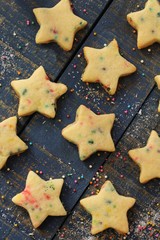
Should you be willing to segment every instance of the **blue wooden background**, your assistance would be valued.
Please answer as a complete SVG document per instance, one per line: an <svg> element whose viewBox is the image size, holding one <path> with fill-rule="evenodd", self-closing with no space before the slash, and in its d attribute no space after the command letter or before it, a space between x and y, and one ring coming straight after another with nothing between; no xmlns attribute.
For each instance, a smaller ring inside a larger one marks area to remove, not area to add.
<svg viewBox="0 0 160 240"><path fill-rule="evenodd" d="M136 50L136 35L126 20L126 15L132 11L136 11L144 7L145 0L132 1L116 0L73 0L74 13L88 21L88 26L77 34L72 51L65 52L53 43L46 45L36 45L34 39L39 27L32 12L34 7L53 7L59 0L46 1L26 0L0 0L0 51L1 57L0 86L0 120L17 114L18 100L9 83L14 79L28 78L38 66L43 65L52 81L61 82L67 85L69 90L58 102L58 109L55 119L48 119L37 113L29 117L19 118L18 125L18 134L29 146L29 150L19 156L12 157L7 161L7 165L0 173L0 197L4 196L4 199L0 198L0 239L14 240L25 239L65 239L69 240L76 239L84 240L93 239L132 239L153 240L158 238L158 220L159 180L155 179L144 185L140 184L138 180L139 174L139 169L129 157L127 153L129 149L144 146L152 129L156 130L160 134L160 117L157 112L158 100L160 95L154 81L154 76L160 74L159 59L160 46L156 44L143 50ZM80 104L84 104L95 112L116 114L116 119L112 133L116 148L116 152L111 154L101 152L93 155L84 163L79 160L76 146L63 139L61 135L61 130L75 119L75 113ZM130 227L130 234L125 236L118 235L115 231L110 229L93 237L90 233L91 216L84 211L79 204L80 198L87 196L101 187L106 179L111 180L120 194L132 196L137 199L135 206L130 210L128 215ZM27 211L11 203L11 198L17 193L22 191L25 185L25 181L29 170L37 171L43 171L42 178L47 180L51 177L58 178L65 176L65 181L61 196L62 201L68 213L67 217L48 217L38 229L33 230ZM119 44L121 54L137 67L137 72L120 80L117 93L112 97L107 94L99 84L86 84L80 80L86 64L83 54L83 46L101 48L115 37ZM94 183L94 177L98 179L98 187ZM25 24L28 19L31 25ZM78 180L77 185L73 180ZM140 231L139 225L143 227Z"/></svg>

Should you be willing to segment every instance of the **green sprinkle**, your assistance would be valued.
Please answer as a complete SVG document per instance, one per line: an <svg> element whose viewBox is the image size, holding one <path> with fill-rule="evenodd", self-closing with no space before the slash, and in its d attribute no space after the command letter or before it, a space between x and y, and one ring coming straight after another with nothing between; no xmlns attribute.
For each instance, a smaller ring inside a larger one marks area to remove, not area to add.
<svg viewBox="0 0 160 240"><path fill-rule="evenodd" d="M91 133L96 133L96 130L92 130Z"/></svg>
<svg viewBox="0 0 160 240"><path fill-rule="evenodd" d="M87 157L84 155L83 155L79 157L81 158L79 159L83 160Z"/></svg>
<svg viewBox="0 0 160 240"><path fill-rule="evenodd" d="M140 19L143 23L144 19L142 16Z"/></svg>
<svg viewBox="0 0 160 240"><path fill-rule="evenodd" d="M67 42L68 40L69 42L69 38L67 36L64 40Z"/></svg>
<svg viewBox="0 0 160 240"><path fill-rule="evenodd" d="M55 188L53 184L48 187L53 188L51 189L55 190Z"/></svg>
<svg viewBox="0 0 160 240"><path fill-rule="evenodd" d="M56 41L58 39L58 35L55 35L54 38Z"/></svg>
<svg viewBox="0 0 160 240"><path fill-rule="evenodd" d="M48 108L50 106L47 104L46 103L45 108Z"/></svg>
<svg viewBox="0 0 160 240"><path fill-rule="evenodd" d="M82 25L84 23L82 21L78 24Z"/></svg>
<svg viewBox="0 0 160 240"><path fill-rule="evenodd" d="M89 140L88 143L90 144L94 144L94 141L93 140Z"/></svg>
<svg viewBox="0 0 160 240"><path fill-rule="evenodd" d="M46 90L46 93L50 93L50 91L48 90Z"/></svg>
<svg viewBox="0 0 160 240"><path fill-rule="evenodd" d="M99 224L99 221L95 219L93 221L94 226L95 225Z"/></svg>
<svg viewBox="0 0 160 240"><path fill-rule="evenodd" d="M28 90L26 88L22 91L22 95L25 95L26 94Z"/></svg>
<svg viewBox="0 0 160 240"><path fill-rule="evenodd" d="M149 9L152 13L153 9L153 8L149 8Z"/></svg>
<svg viewBox="0 0 160 240"><path fill-rule="evenodd" d="M103 58L102 56L98 59L103 60L104 60L104 56Z"/></svg>
<svg viewBox="0 0 160 240"><path fill-rule="evenodd" d="M160 17L160 12L158 12L157 15L157 17Z"/></svg>
<svg viewBox="0 0 160 240"><path fill-rule="evenodd" d="M116 205L113 205L113 208L116 208Z"/></svg>
<svg viewBox="0 0 160 240"><path fill-rule="evenodd" d="M37 219L40 217L37 215L36 218Z"/></svg>
<svg viewBox="0 0 160 240"><path fill-rule="evenodd" d="M72 173L68 173L67 176L72 176L73 174Z"/></svg>
<svg viewBox="0 0 160 240"><path fill-rule="evenodd" d="M106 200L107 205L108 204L111 204L113 202L110 200Z"/></svg>
<svg viewBox="0 0 160 240"><path fill-rule="evenodd" d="M49 207L53 207L53 205L51 204L49 204Z"/></svg>

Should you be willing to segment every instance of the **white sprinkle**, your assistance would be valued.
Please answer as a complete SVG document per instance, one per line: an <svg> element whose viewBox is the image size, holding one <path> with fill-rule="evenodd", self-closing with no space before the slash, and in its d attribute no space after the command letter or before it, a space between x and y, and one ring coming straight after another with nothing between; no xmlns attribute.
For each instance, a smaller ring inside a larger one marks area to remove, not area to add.
<svg viewBox="0 0 160 240"><path fill-rule="evenodd" d="M140 115L142 115L142 109L140 109L138 113Z"/></svg>

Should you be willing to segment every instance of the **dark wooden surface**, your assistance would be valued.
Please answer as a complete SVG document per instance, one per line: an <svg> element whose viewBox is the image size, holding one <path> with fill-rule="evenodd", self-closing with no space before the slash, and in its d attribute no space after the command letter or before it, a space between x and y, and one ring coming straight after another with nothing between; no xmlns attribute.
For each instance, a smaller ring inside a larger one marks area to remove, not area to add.
<svg viewBox="0 0 160 240"><path fill-rule="evenodd" d="M28 143L30 149L18 157L13 157L9 159L5 168L0 173L0 194L5 196L4 200L0 199L1 214L0 219L0 236L4 239L74 239L123 239L123 237L117 234L112 230L108 230L94 237L90 235L91 218L79 205L79 198L90 195L96 188L89 183L103 163L104 171L100 176L98 190L105 180L105 174L112 181L120 194L134 196L137 200L136 204L129 212L130 234L126 239L156 239L156 232L158 224L157 205L159 194L159 183L157 179L143 185L138 182L139 168L132 162L127 153L129 149L145 145L151 130L156 129L160 136L160 118L157 109L159 94L153 79L160 71L159 65L160 59L159 53L160 47L157 43L150 47L151 52L146 49L133 51L132 48L136 48L136 37L126 20L127 13L142 8L145 1L134 1L113 0L109 7L109 1L72 1L75 7L75 13L88 21L90 26L77 35L78 41L71 52L66 53L54 44L38 46L34 42L34 37L38 28L38 24L27 26L25 20L35 21L31 10L35 7L42 6L51 6L58 1L39 1L19 1L1 1L0 19L1 27L1 40L0 44L1 56L1 75L0 82L2 86L0 90L0 119L15 115L17 111L17 99L9 84L11 80L17 77L22 78L28 77L36 67L42 64L53 81L59 81L65 83L70 90L58 102L58 111L55 119L48 119L39 114L35 114L31 117L19 119L18 131L22 139ZM64 126L74 121L76 109L83 103L95 112L106 113L114 112L117 116L112 133L116 148L116 152L112 154L102 153L92 155L87 161L83 162L79 160L77 149L75 145L71 144L61 137L61 131ZM43 170L41 177L47 180L51 177L58 178L65 175L65 181L61 196L62 201L68 213L68 217L48 217L39 229L33 231L27 212L11 202L11 198L17 193L23 190L25 184L25 180L29 170ZM118 90L115 96L111 97L97 84L83 84L80 79L86 64L82 54L84 45L99 48L109 43L113 38L117 39L123 56L137 66L137 73L120 80ZM149 231L148 221L155 222L155 226ZM138 225L148 226L142 231L138 232ZM84 14L83 9L86 9L88 14ZM78 184L74 184L74 180L78 180ZM22 72L19 76L16 71ZM13 37L14 31L17 35ZM34 145L29 145L30 141ZM7 172L7 168L12 169ZM142 65L141 60L145 61Z"/></svg>

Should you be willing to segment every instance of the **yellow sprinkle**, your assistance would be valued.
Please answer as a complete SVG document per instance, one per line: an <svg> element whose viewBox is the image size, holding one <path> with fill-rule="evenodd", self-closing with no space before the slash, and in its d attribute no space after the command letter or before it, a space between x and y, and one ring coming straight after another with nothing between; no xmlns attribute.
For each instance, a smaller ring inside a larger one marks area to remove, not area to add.
<svg viewBox="0 0 160 240"><path fill-rule="evenodd" d="M18 224L16 223L13 224L15 225L13 226L18 227Z"/></svg>
<svg viewBox="0 0 160 240"><path fill-rule="evenodd" d="M36 171L37 175L39 172L37 169Z"/></svg>
<svg viewBox="0 0 160 240"><path fill-rule="evenodd" d="M11 183L9 182L11 181L7 181L7 184Z"/></svg>
<svg viewBox="0 0 160 240"><path fill-rule="evenodd" d="M58 122L61 122L63 120L59 119L58 118Z"/></svg>
<svg viewBox="0 0 160 240"><path fill-rule="evenodd" d="M96 34L98 33L94 32L94 36L98 35Z"/></svg>
<svg viewBox="0 0 160 240"><path fill-rule="evenodd" d="M4 199L5 197L6 196L2 195L1 198Z"/></svg>

